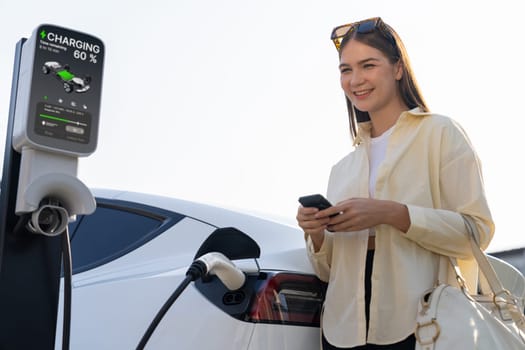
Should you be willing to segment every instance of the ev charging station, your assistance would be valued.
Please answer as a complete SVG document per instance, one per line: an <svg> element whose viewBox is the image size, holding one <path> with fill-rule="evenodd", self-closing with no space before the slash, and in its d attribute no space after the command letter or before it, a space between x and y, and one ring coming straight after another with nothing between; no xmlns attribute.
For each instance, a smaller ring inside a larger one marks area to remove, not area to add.
<svg viewBox="0 0 525 350"><path fill-rule="evenodd" d="M77 178L78 158L88 156L95 151L97 143L105 48L101 40L91 35L44 23L34 30L29 39L22 38L16 45L10 105L0 195L0 349L53 349L55 344L62 258L64 278L71 274L71 261L67 225L79 215L90 215L96 208L95 200L88 187ZM69 293L64 285L64 294Z"/></svg>

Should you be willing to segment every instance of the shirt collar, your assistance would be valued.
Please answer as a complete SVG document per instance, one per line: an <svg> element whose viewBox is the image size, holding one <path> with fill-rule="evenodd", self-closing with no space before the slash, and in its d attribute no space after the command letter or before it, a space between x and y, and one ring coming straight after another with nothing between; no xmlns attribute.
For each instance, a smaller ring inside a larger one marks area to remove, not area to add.
<svg viewBox="0 0 525 350"><path fill-rule="evenodd" d="M365 139L369 139L372 126L371 120L364 122L358 123L358 129L356 137L354 138L353 145L355 147L362 143ZM432 113L422 111L420 107L417 107L410 110L402 112L396 123L397 124L399 120L404 119L408 116L422 117L430 115Z"/></svg>

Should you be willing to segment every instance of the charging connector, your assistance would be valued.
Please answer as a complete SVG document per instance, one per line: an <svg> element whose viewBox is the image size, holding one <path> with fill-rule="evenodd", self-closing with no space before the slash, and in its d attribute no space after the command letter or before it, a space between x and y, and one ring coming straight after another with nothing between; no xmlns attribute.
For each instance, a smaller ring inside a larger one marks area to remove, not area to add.
<svg viewBox="0 0 525 350"><path fill-rule="evenodd" d="M228 289L233 290L241 288L245 282L245 274L233 264L226 256L221 253L215 252L211 252L200 257L193 262L186 273L186 276L179 286L164 304L150 324L140 341L136 349L143 350L158 325L171 306L190 283L208 274L215 273L218 277Z"/></svg>
<svg viewBox="0 0 525 350"><path fill-rule="evenodd" d="M209 274L215 274L230 291L237 290L243 286L246 278L243 272L232 263L224 254L217 252L211 252L200 257L196 260L204 263Z"/></svg>

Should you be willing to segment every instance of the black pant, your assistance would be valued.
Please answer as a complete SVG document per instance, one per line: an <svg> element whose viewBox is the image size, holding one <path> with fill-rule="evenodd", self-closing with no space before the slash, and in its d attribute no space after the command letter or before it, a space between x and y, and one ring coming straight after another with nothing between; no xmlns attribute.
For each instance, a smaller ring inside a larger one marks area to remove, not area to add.
<svg viewBox="0 0 525 350"><path fill-rule="evenodd" d="M414 335L410 335L409 337L402 341L394 344L388 345L384 345L368 344L360 346L349 348L342 348L336 347L328 343L324 336L322 340L322 349L325 350L413 350L415 347L415 342L416 340Z"/></svg>
<svg viewBox="0 0 525 350"><path fill-rule="evenodd" d="M329 344L323 334L322 341L323 350L351 349L354 350L399 350L414 349L416 340L414 335L411 335L404 340L395 344L387 345L366 344L366 345L349 348L339 348ZM368 250L367 254L365 272L365 311L367 326L368 330L369 316L369 309L371 298L371 279L374 254L374 250Z"/></svg>

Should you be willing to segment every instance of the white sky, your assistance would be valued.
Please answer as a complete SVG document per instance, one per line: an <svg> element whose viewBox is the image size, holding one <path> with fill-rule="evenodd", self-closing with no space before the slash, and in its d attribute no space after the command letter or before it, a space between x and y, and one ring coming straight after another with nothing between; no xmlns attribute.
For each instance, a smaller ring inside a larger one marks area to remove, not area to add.
<svg viewBox="0 0 525 350"><path fill-rule="evenodd" d="M433 111L453 117L466 129L482 161L487 193L497 228L490 250L525 246L524 226L521 221L525 189L522 185L523 115L522 109L525 53L520 2L512 0L486 1L435 0L431 1L407 0L339 1L277 0L253 1L240 0L58 1L0 0L0 111L6 116L0 119L0 139L5 140L15 44L21 37L28 37L39 24L49 23L92 34L103 40L106 46L105 72L98 149L92 156L80 160L79 177L88 187L120 189L157 194L278 215L294 222L299 195L325 192L330 166L351 150L343 93L339 86L337 54L328 37L333 26L379 15L397 30L407 47L417 77L427 101Z"/></svg>

